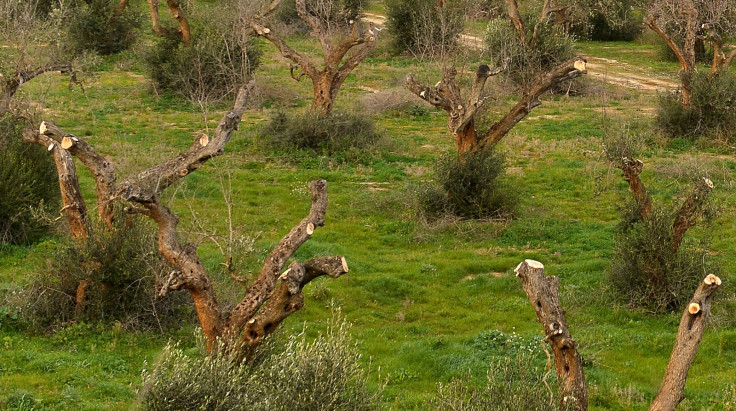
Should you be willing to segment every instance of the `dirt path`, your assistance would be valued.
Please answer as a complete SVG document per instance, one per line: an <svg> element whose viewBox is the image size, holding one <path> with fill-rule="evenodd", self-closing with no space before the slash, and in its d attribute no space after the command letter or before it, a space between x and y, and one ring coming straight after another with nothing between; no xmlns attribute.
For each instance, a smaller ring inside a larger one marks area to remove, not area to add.
<svg viewBox="0 0 736 411"><path fill-rule="evenodd" d="M675 89L680 85L672 79L643 73L641 69L623 62L611 59L587 56L588 62L587 66L589 75L607 83L615 85L638 90L644 92L652 93ZM463 33L460 36L461 43L470 48L477 49L482 49L483 45L483 39L474 35ZM383 26L387 20L385 16L373 13L365 13L362 19L378 26Z"/></svg>

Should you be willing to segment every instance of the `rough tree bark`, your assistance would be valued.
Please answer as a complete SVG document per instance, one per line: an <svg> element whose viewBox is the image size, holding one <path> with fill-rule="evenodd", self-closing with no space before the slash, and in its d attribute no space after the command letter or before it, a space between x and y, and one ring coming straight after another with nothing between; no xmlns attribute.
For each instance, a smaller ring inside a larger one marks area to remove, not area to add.
<svg viewBox="0 0 736 411"><path fill-rule="evenodd" d="M232 310L226 310L218 303L213 284L200 259L195 245L179 243L176 230L179 219L160 199L165 189L204 165L210 158L224 154L225 147L238 125L255 82L251 82L240 90L232 110L226 113L211 138L205 134L198 135L192 145L186 152L152 167L122 182L115 188L114 167L84 141L48 123L42 123L42 133L35 133L34 138L57 143L48 136L61 139L68 151L74 154L92 170L98 189L105 192L98 196L108 196L109 190L114 189L114 196L134 204L125 209L130 213L147 215L157 223L159 252L176 268L164 279L158 294L162 297L172 290L187 290L191 295L210 351L217 346L218 341L222 341L227 349L240 350L245 358L289 315L304 307L302 288L315 278L324 275L336 278L349 271L345 257L318 257L302 263L294 261L285 272L283 268L299 247L311 237L317 227L323 226L327 203L327 183L323 180L314 181L309 185L312 196L312 206L309 214L284 237L268 256L258 277L247 289L243 298ZM78 294L83 299L87 287L80 284L81 290Z"/></svg>
<svg viewBox="0 0 736 411"><path fill-rule="evenodd" d="M553 86L567 80L573 79L587 72L585 66L586 60L578 56L558 66L538 78L511 110L485 132L479 133L476 128L476 116L489 97L483 95L483 89L488 78L502 72L506 66L493 70L486 65L481 65L475 73L475 79L467 98L463 101L460 89L456 82L457 70L453 67L448 67L443 70L443 79L433 87L420 83L412 73L406 77L406 87L419 97L431 104L448 112L448 126L454 137L457 150L459 155L485 147L492 146L502 139L512 128L535 108L541 104L540 97Z"/></svg>
<svg viewBox="0 0 736 411"><path fill-rule="evenodd" d="M23 140L29 143L37 144L47 148L51 154L56 165L63 207L62 209L70 225L71 233L74 238L83 239L88 238L87 219L87 209L81 193L74 160L71 154L56 141L31 129L25 129L22 135Z"/></svg>
<svg viewBox="0 0 736 411"><path fill-rule="evenodd" d="M557 376L561 386L561 407L565 410L567 406L582 411L587 410L587 391L583 369L582 360L577 350L577 345L570 333L565 318L565 313L560 306L558 294L559 279L555 276L545 276L543 263L532 260L525 260L516 267L515 272L522 282L523 288L543 328L545 339L553 349Z"/></svg>
<svg viewBox="0 0 736 411"><path fill-rule="evenodd" d="M375 46L379 30L370 23L367 29L361 30L358 22L351 20L349 24L349 33L345 36L332 32L323 21L309 12L306 5L306 0L296 0L297 14L311 27L313 35L320 41L323 54L324 66L321 71L306 57L290 47L264 22L268 16L274 12L280 4L280 0L274 0L266 12L252 21L247 22L255 33L271 42L284 57L292 61L295 65L292 69L292 77L298 81L305 75L313 82L313 100L312 109L322 115L328 115L332 110L339 90L347 77L368 55ZM301 73L295 75L294 70L298 69ZM353 49L351 56L347 54Z"/></svg>
<svg viewBox="0 0 736 411"><path fill-rule="evenodd" d="M677 406L684 398L684 389L688 373L702 339L707 319L711 309L712 295L721 284L720 278L711 274L704 279L695 292L690 303L683 313L674 346L661 387L650 408L651 411L670 411L675 410Z"/></svg>
<svg viewBox="0 0 736 411"><path fill-rule="evenodd" d="M115 191L116 176L113 163L100 155L85 141L71 134L66 133L55 125L49 122L42 122L39 131L40 134L49 137L55 141L63 148L69 151L70 154L78 158L92 173L95 181L98 204L97 205L98 216L108 229L113 229L114 217L113 199Z"/></svg>

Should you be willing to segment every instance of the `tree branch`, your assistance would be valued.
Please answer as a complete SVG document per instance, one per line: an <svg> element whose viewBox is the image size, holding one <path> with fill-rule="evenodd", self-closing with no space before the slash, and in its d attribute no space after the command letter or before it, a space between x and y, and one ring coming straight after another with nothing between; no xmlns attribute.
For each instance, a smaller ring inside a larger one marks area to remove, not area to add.
<svg viewBox="0 0 736 411"><path fill-rule="evenodd" d="M311 236L317 227L323 226L327 205L327 182L323 180L314 180L309 185L312 197L312 204L309 214L286 235L282 239L272 251L266 259L258 277L249 288L244 297L233 309L230 314L228 328L234 332L238 332L243 329L245 322L252 318L266 300L273 292L275 284L286 262Z"/></svg>
<svg viewBox="0 0 736 411"><path fill-rule="evenodd" d="M206 134L199 135L187 152L167 161L156 165L132 178L127 179L118 186L117 195L128 201L134 201L142 204L154 202L157 197L168 187L191 172L197 170L209 159L223 154L225 146L229 140L233 131L236 131L250 94L256 83L252 81L240 88L233 108L224 115L211 140Z"/></svg>
<svg viewBox="0 0 736 411"><path fill-rule="evenodd" d="M113 228L114 213L113 208L113 198L115 191L115 187L116 177L113 163L96 152L86 141L71 134L67 133L52 123L43 121L39 130L40 134L50 137L82 162L91 172L95 181L98 204L98 214L101 220L109 229Z"/></svg>
<svg viewBox="0 0 736 411"><path fill-rule="evenodd" d="M523 20L519 11L518 4L516 0L504 0L507 6L508 12L509 17L519 36L521 41L523 45L528 45L526 34L526 29L524 25Z"/></svg>
<svg viewBox="0 0 736 411"><path fill-rule="evenodd" d="M555 367L558 379L561 383L561 409L571 406L578 410L587 410L587 391L584 374L582 360L577 350L576 343L573 339L566 323L565 314L560 305L558 295L559 279L553 275L545 277L543 264L533 260L526 260L517 266L515 270L516 276L520 278L525 292L543 328L545 338L553 348L555 361Z"/></svg>
<svg viewBox="0 0 736 411"><path fill-rule="evenodd" d="M700 284L693 296L690 303L683 313L674 346L660 390L650 407L650 411L666 411L675 410L677 406L685 397L684 390L688 372L696 354L703 336L707 320L711 310L712 296L715 291L721 284L721 279L710 273Z"/></svg>
<svg viewBox="0 0 736 411"><path fill-rule="evenodd" d="M54 140L37 132L30 128L23 130L22 137L24 141L40 145L46 148L52 155L56 165L63 207L63 210L69 222L72 236L76 238L88 238L87 219L87 209L81 191L73 158L70 153Z"/></svg>
<svg viewBox="0 0 736 411"><path fill-rule="evenodd" d="M282 56L296 63L314 82L320 73L313 64L306 58L283 42L279 36L272 32L270 28L264 26L254 21L249 24L256 34L266 39L276 46Z"/></svg>
<svg viewBox="0 0 736 411"><path fill-rule="evenodd" d="M539 97L555 85L567 80L573 79L587 73L586 66L586 60L582 57L578 56L559 65L538 79L530 89L524 94L522 98L506 115L492 126L479 140L482 146L492 146L502 139L506 134L534 108L541 104Z"/></svg>

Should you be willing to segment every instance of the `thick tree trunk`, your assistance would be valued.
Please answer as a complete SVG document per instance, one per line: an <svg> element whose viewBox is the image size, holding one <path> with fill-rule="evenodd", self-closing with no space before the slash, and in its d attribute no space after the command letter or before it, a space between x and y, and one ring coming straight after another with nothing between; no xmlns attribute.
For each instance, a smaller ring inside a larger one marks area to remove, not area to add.
<svg viewBox="0 0 736 411"><path fill-rule="evenodd" d="M323 116L329 115L332 111L334 102L333 97L334 91L332 87L333 77L324 74L324 71L314 82L314 97L312 106L312 110Z"/></svg>
<svg viewBox="0 0 736 411"><path fill-rule="evenodd" d="M543 328L545 339L553 348L556 372L561 388L561 408L566 410L568 406L581 411L587 410L587 391L583 369L582 360L577 350L577 344L572 338L566 323L565 314L560 305L558 295L559 279L553 275L545 277L543 264L533 260L526 260L517 266L515 270L516 276L520 278L525 292Z"/></svg>
<svg viewBox="0 0 736 411"><path fill-rule="evenodd" d="M708 316L711 309L712 295L721 284L721 279L712 274L705 277L695 292L690 303L683 313L674 346L660 390L650 407L650 411L674 411L679 403L684 399L684 390L688 372L694 359L703 336Z"/></svg>

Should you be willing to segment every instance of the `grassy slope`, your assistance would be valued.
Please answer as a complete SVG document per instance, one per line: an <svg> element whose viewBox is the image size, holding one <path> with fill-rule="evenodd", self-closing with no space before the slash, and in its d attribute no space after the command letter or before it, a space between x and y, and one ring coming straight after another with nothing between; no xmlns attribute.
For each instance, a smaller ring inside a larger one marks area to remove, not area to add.
<svg viewBox="0 0 736 411"><path fill-rule="evenodd" d="M364 354L388 381L384 404L395 409L422 408L425 400L433 395L436 383L468 375L482 381L491 351L474 341L482 331L498 329L532 345L538 354L539 327L512 270L525 257L544 261L550 274L561 276L561 298L574 334L584 353L593 409L644 408L657 390L673 342L679 315L652 317L628 310L612 301L605 279L617 217L615 205L628 195L625 185L612 170L606 191L597 196L597 177L607 173L601 159L600 140L607 122L633 121L648 124L636 111L651 105L655 96L615 92L627 98L612 105L608 97L578 98L546 102L508 136L500 146L507 152L511 178L523 197L517 220L507 223L459 222L431 228L417 222L408 208L406 185L432 177L415 171L431 169L434 158L452 148L443 113L432 111L426 116L383 114L375 118L395 145L392 152L364 166L333 166L326 160L295 166L282 163L279 158L253 149L252 134L268 113L250 110L224 156L187 178L172 200L173 208L181 214L184 233L191 227L190 204L207 227L226 228L218 178L220 170L232 169L236 223L246 234L261 232L259 248L266 250L305 215L310 203L303 185L314 177L329 180L330 204L327 223L296 255L301 259L320 254L342 254L348 258L352 272L337 281L321 280L307 291L307 308L285 321L285 328L298 331L305 320L316 333L334 306L342 307ZM169 337L76 326L50 337L31 336L6 329L0 333L0 393L23 388L53 407L124 408L132 404L144 361L150 361ZM87 85L87 95L67 90L64 78L51 76L34 87L47 90L47 118L86 138L102 152L114 158L127 171L139 170L184 149L203 126L200 114L186 105L151 97L143 75L113 68L124 63L111 61L108 68ZM736 381L736 331L726 326L709 327L689 379L686 403L697 409L707 405L724 383ZM691 157L708 166L718 187L730 187L735 163L728 157L713 153L652 148L646 155L645 183L662 199L688 187L677 171L677 164ZM358 84L382 90L395 87L407 72L426 70L411 60L374 58L350 76L339 98L339 108L359 107L354 100L367 93ZM0 253L0 282L5 287L25 282L42 259L53 257L53 242L34 248L16 248ZM308 103L309 84L292 82L281 59L267 47L259 80L267 91L277 87L300 96L290 111ZM716 257L728 262L734 223L726 189L716 195L726 203L726 211L712 228ZM211 268L220 263L215 249L204 244L200 253ZM189 327L173 337L193 344ZM223 108L212 109L210 128L215 126ZM86 194L92 195L92 178L83 174ZM628 55L604 49L624 62ZM591 44L585 50L591 54L600 49ZM733 314L720 312L732 324ZM604 115L599 108L611 105Z"/></svg>

